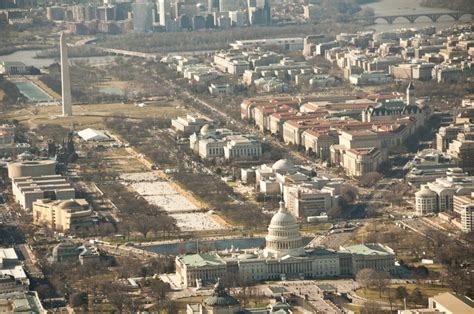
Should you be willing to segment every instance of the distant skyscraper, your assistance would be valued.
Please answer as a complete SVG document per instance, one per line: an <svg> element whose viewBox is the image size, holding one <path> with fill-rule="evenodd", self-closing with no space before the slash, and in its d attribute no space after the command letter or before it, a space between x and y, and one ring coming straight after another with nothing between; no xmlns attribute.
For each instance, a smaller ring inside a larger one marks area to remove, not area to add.
<svg viewBox="0 0 474 314"><path fill-rule="evenodd" d="M133 15L133 19L134 31L141 33L149 32L153 30L153 11L154 7L151 3L146 0L138 0L137 2L132 4Z"/></svg>
<svg viewBox="0 0 474 314"><path fill-rule="evenodd" d="M220 11L219 6L219 0L208 0L208 12L216 12Z"/></svg>
<svg viewBox="0 0 474 314"><path fill-rule="evenodd" d="M169 21L170 17L170 5L169 0L160 0L158 1L159 7L160 25L166 27L167 25L167 21Z"/></svg>
<svg viewBox="0 0 474 314"><path fill-rule="evenodd" d="M219 0L219 11L222 12L226 12L235 11L239 10L240 6L240 4L238 0Z"/></svg>
<svg viewBox="0 0 474 314"><path fill-rule="evenodd" d="M250 24L261 25L267 25L271 24L271 7L270 0L248 0L247 3L249 16L248 17Z"/></svg>
<svg viewBox="0 0 474 314"><path fill-rule="evenodd" d="M60 49L61 65L62 99L62 106L63 116L72 116L72 106L71 93L70 80L69 65L67 48L66 41L64 33L61 33L60 38Z"/></svg>

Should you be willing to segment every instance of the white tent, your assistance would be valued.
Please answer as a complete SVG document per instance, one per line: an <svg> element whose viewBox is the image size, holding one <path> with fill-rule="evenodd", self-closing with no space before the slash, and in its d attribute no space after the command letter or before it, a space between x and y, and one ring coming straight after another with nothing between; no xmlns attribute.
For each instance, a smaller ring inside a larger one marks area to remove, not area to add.
<svg viewBox="0 0 474 314"><path fill-rule="evenodd" d="M110 137L103 133L103 132L89 128L87 128L77 133L83 140L88 141L106 141L110 140Z"/></svg>

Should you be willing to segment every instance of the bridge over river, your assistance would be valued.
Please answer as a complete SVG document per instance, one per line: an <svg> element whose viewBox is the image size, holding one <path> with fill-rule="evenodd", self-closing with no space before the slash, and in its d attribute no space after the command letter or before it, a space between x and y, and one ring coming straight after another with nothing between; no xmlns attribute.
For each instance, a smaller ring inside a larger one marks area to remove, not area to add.
<svg viewBox="0 0 474 314"><path fill-rule="evenodd" d="M451 17L454 21L458 21L465 15L470 15L472 20L474 18L474 14L465 12L448 12L444 13L432 13L410 14L383 15L368 16L364 17L359 17L351 19L353 21L367 21L373 24L378 20L385 20L388 24L392 24L398 19L403 19L407 20L411 23L415 23L418 18L425 17L429 18L433 23L438 21L440 17L445 16Z"/></svg>

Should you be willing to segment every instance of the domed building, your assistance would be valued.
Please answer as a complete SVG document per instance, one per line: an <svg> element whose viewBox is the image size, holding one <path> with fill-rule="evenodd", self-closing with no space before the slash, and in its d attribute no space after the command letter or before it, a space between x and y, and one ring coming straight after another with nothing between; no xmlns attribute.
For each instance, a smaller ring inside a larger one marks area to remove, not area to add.
<svg viewBox="0 0 474 314"><path fill-rule="evenodd" d="M381 270L389 272L394 271L395 256L393 250L380 244L365 244L342 248L338 251L327 249L322 247L312 248L306 248L299 232L299 226L296 220L281 201L279 210L272 218L268 228L268 233L265 238L266 246L263 250L257 249L247 251L180 255L175 258L176 274L183 287L198 287L215 283L219 277L229 275L254 281L323 278L352 277L361 269L366 268ZM215 305L221 304L234 305L222 292L222 288L217 285L213 296L202 304L211 308ZM211 313L234 313L232 312L219 312Z"/></svg>
<svg viewBox="0 0 474 314"><path fill-rule="evenodd" d="M437 210L437 193L431 190L428 186L423 186L423 184L421 190L415 193L416 212L420 215L423 215L436 212Z"/></svg>
<svg viewBox="0 0 474 314"><path fill-rule="evenodd" d="M261 142L254 136L250 134L244 134L224 128L215 128L215 126L211 124L206 124L199 131L192 134L189 138L190 144L190 148L202 158L209 159L223 158L227 160L231 159L248 160L257 160L262 154Z"/></svg>
<svg viewBox="0 0 474 314"><path fill-rule="evenodd" d="M33 223L40 226L47 226L54 230L65 232L75 231L79 228L89 228L93 223L92 217L93 213L87 201L83 199L56 200L42 199L33 202Z"/></svg>
<svg viewBox="0 0 474 314"><path fill-rule="evenodd" d="M303 245L302 239L299 232L299 226L292 214L288 212L283 202L280 202L280 207L278 212L272 217L268 230L268 234L266 237L266 247L264 251L264 257L272 257L279 258L287 255L296 256L305 256L305 251Z"/></svg>
<svg viewBox="0 0 474 314"><path fill-rule="evenodd" d="M230 295L226 292L224 287L219 278L215 285L213 294L204 300L201 305L201 309L200 313L207 314L231 314L238 313L242 311L239 301Z"/></svg>
<svg viewBox="0 0 474 314"><path fill-rule="evenodd" d="M291 172L296 172L296 168L294 164L290 160L286 159L281 159L279 160L273 164L271 168L276 172L282 173Z"/></svg>

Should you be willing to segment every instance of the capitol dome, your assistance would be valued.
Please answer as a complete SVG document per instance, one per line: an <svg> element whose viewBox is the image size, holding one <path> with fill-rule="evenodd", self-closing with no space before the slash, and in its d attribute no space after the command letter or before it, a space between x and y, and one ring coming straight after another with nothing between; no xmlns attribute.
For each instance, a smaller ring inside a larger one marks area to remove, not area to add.
<svg viewBox="0 0 474 314"><path fill-rule="evenodd" d="M280 209L272 218L268 230L268 234L266 237L266 246L264 253L266 257L274 257L279 258L287 255L296 256L301 256L305 254L302 239L299 232L299 226L292 214L288 212L283 202L280 202Z"/></svg>

